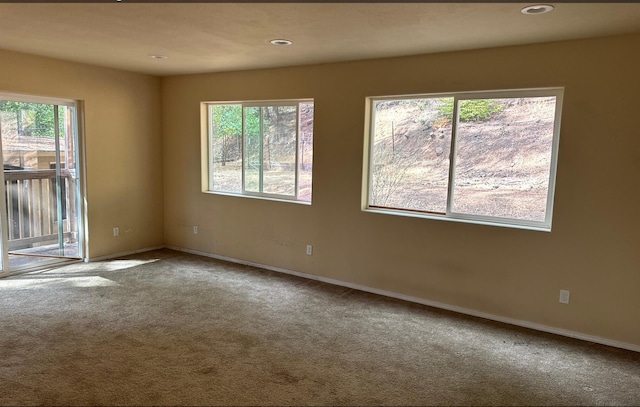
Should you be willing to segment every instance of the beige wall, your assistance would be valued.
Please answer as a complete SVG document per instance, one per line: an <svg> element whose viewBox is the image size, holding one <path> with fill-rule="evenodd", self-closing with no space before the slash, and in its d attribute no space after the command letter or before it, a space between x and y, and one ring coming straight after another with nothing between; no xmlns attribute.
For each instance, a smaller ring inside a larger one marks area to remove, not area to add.
<svg viewBox="0 0 640 407"><path fill-rule="evenodd" d="M0 92L21 93L43 96L82 100L85 106L85 129L89 256L94 257L141 249L163 244L162 165L160 78L112 70L0 50ZM120 226L120 236L112 237L113 226Z"/></svg>
<svg viewBox="0 0 640 407"><path fill-rule="evenodd" d="M401 58L278 69L171 77L162 80L164 152L165 243L171 245L327 277L479 311L634 344L640 346L640 238L640 182L639 83L640 35ZM565 86L553 228L550 233L367 213L360 210L365 96L534 87ZM282 98L315 98L313 205L309 206L200 193L200 156L199 101L251 100ZM571 305L558 304L559 289L571 290ZM314 255L305 255L305 244L314 244ZM198 224L199 235L192 234L192 225Z"/></svg>

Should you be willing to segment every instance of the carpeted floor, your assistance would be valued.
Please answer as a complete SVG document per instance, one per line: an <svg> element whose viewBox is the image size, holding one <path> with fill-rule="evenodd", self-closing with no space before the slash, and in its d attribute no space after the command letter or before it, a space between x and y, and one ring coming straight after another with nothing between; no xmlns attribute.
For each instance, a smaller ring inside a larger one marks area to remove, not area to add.
<svg viewBox="0 0 640 407"><path fill-rule="evenodd" d="M259 269L236 265L163 249L105 262L71 265L48 271L20 275L0 280L0 405L573 405L640 405L640 354L515 327Z"/></svg>

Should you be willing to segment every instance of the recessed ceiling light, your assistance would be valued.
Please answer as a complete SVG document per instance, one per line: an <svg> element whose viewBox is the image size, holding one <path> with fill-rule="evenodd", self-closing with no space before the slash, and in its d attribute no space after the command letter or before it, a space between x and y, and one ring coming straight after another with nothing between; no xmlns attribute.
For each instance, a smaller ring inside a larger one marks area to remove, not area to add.
<svg viewBox="0 0 640 407"><path fill-rule="evenodd" d="M161 60L169 58L165 55L153 54L154 55L149 55L150 58L160 60Z"/></svg>
<svg viewBox="0 0 640 407"><path fill-rule="evenodd" d="M534 15L547 13L553 10L555 8L551 5L540 4L538 5L533 5L525 7L521 9L521 13L528 15Z"/></svg>
<svg viewBox="0 0 640 407"><path fill-rule="evenodd" d="M271 44L279 46L284 46L291 45L292 43L292 41L285 39L274 39L270 41Z"/></svg>

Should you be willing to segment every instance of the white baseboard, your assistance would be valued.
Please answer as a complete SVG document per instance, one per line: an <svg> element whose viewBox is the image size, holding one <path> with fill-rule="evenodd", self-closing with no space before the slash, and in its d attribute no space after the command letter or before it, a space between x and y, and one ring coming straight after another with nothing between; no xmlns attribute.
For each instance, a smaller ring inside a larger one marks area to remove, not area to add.
<svg viewBox="0 0 640 407"><path fill-rule="evenodd" d="M198 255L239 264L246 265L297 276L357 290L420 304L499 322L563 336L628 350L640 352L640 345L636 345L606 338L599 337L568 330L501 316L482 312L471 309L456 306L406 295L346 282L334 279L257 263L225 256L205 252L168 245L164 248Z"/></svg>
<svg viewBox="0 0 640 407"><path fill-rule="evenodd" d="M162 249L167 247L163 245L159 245L130 251L122 252L101 256L87 258L84 262L92 262L99 261L108 260L116 258L149 251Z"/></svg>

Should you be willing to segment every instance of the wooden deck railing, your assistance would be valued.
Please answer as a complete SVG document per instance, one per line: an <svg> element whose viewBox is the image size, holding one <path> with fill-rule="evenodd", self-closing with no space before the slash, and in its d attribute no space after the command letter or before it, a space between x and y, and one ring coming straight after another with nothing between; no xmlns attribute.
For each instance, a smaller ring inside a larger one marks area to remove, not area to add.
<svg viewBox="0 0 640 407"><path fill-rule="evenodd" d="M14 250L31 247L35 244L47 242L57 242L59 232L56 181L56 170L4 170L7 210L9 250ZM62 170L61 174L62 218L63 234L67 241L75 235L75 223L72 215L75 205L73 197L75 179L69 170Z"/></svg>

